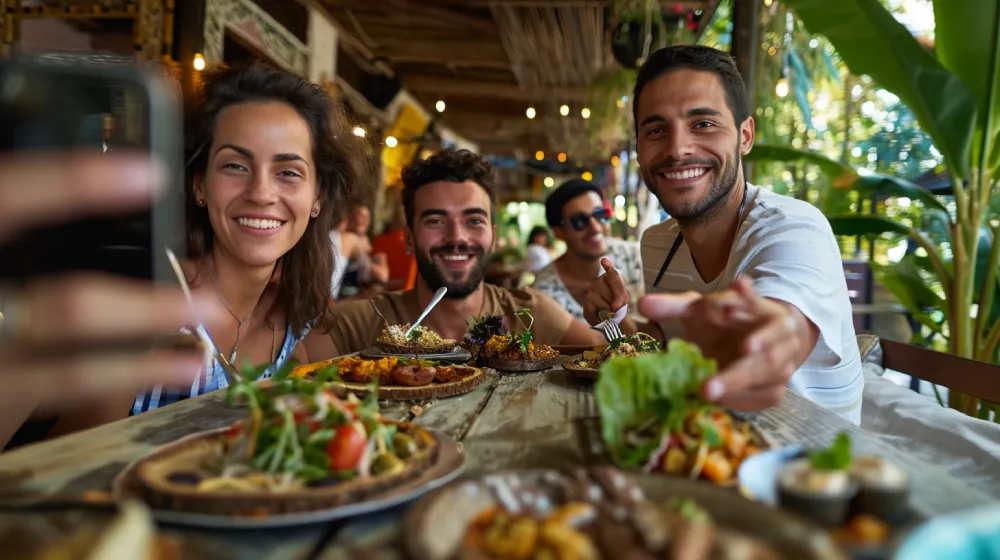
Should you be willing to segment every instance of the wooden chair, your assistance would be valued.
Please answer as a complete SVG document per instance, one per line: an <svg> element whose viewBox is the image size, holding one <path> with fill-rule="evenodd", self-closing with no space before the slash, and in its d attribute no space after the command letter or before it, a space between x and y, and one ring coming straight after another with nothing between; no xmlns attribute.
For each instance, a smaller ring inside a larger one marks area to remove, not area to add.
<svg viewBox="0 0 1000 560"><path fill-rule="evenodd" d="M943 353L900 342L879 339L873 335L863 334L857 337L863 361L877 363L885 368L909 375L915 379L928 382L996 403L1000 403L1000 366Z"/></svg>

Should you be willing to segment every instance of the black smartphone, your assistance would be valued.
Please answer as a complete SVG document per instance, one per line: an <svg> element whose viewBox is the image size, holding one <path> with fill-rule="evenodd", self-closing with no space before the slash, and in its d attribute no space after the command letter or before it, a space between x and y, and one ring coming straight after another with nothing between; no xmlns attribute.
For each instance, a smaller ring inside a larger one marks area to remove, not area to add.
<svg viewBox="0 0 1000 560"><path fill-rule="evenodd" d="M132 58L89 54L51 53L0 60L0 155L11 156L25 152L91 151L96 154L145 152L154 155L166 165L171 175L168 191L150 207L127 215L100 215L25 232L0 246L0 282L15 284L29 279L72 271L98 271L136 278L176 282L163 248L170 247L176 254L184 254L182 123L180 96L163 71L149 68Z"/></svg>

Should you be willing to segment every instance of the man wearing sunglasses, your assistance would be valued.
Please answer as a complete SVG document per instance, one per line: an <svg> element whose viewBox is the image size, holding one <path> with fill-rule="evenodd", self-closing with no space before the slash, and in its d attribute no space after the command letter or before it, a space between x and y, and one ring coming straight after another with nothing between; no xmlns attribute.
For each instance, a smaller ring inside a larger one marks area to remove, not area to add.
<svg viewBox="0 0 1000 560"><path fill-rule="evenodd" d="M721 370L704 384L704 397L732 408L758 411L782 403L786 387L859 424L864 380L839 247L826 218L812 205L750 185L743 176L742 158L753 146L755 131L743 81L729 54L703 46L669 47L653 53L639 70L632 98L637 137L637 158L647 186L671 218L646 230L641 241L647 295L639 304L639 311L658 326L664 338L679 336L697 343L704 353L717 360ZM597 282L588 302L588 319L594 309L616 309L628 302L627 289L619 278L607 273Z"/></svg>
<svg viewBox="0 0 1000 560"><path fill-rule="evenodd" d="M551 193L546 201L546 219L555 236L566 243L566 253L537 274L533 287L551 297L580 321L585 321L584 304L593 280L605 273L600 260L606 256L621 273L627 286L639 286L642 281L642 271L638 250L638 244L609 237L611 218L610 208L600 188L591 182L578 178L566 182Z"/></svg>

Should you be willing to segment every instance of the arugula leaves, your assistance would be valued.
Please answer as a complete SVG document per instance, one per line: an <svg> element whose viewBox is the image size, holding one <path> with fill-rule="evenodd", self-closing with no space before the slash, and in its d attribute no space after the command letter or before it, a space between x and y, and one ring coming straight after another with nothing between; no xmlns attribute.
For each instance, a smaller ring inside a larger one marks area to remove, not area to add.
<svg viewBox="0 0 1000 560"><path fill-rule="evenodd" d="M659 438L651 449L636 449L625 441L627 432L645 426L654 426L661 435L681 429L688 414L693 408L709 406L700 396L703 382L717 371L716 361L703 357L697 346L675 338L670 342L667 353L646 354L632 358L614 357L603 364L594 390L600 415L603 440L616 462L644 460L659 444ZM645 453L638 459L634 456L638 453Z"/></svg>
<svg viewBox="0 0 1000 560"><path fill-rule="evenodd" d="M814 468L822 470L846 470L850 465L852 460L851 445L850 437L847 432L841 432L836 438L830 448L816 451L809 453L809 460Z"/></svg>

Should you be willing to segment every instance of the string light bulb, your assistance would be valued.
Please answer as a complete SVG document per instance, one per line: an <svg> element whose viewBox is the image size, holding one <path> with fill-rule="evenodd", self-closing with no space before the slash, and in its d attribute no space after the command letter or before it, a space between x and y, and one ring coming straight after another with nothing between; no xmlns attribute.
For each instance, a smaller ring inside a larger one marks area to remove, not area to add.
<svg viewBox="0 0 1000 560"><path fill-rule="evenodd" d="M620 163L620 158L618 155L614 155L611 159L611 165L614 167L619 167L621 162Z"/></svg>
<svg viewBox="0 0 1000 560"><path fill-rule="evenodd" d="M534 119L536 115L536 111L534 107L528 107L526 111L526 115L528 119Z"/></svg>
<svg viewBox="0 0 1000 560"><path fill-rule="evenodd" d="M437 111L437 112L442 113L445 111L446 105L444 101L439 99L436 103L435 107Z"/></svg>
<svg viewBox="0 0 1000 560"><path fill-rule="evenodd" d="M570 111L569 106L564 104L560 108L560 114L563 116L568 116Z"/></svg>
<svg viewBox="0 0 1000 560"><path fill-rule="evenodd" d="M567 157L566 153L559 153L557 158L559 162L563 163L567 161Z"/></svg>
<svg viewBox="0 0 1000 560"><path fill-rule="evenodd" d="M775 94L780 98L784 98L788 96L789 92L789 84L787 78L783 78L779 79L775 87Z"/></svg>
<svg viewBox="0 0 1000 560"><path fill-rule="evenodd" d="M592 181L593 179L593 174L589 171L585 171L581 174L581 178L586 181Z"/></svg>
<svg viewBox="0 0 1000 560"><path fill-rule="evenodd" d="M551 177L546 177L543 181L544 186L550 188L554 186L554 179Z"/></svg>
<svg viewBox="0 0 1000 560"><path fill-rule="evenodd" d="M195 53L193 60L193 66L196 71L201 71L205 69L206 65L206 61L201 53Z"/></svg>
<svg viewBox="0 0 1000 560"><path fill-rule="evenodd" d="M587 119L590 117L591 113L590 109L586 107L585 107L581 109L581 114L582 118Z"/></svg>
<svg viewBox="0 0 1000 560"><path fill-rule="evenodd" d="M366 131L362 126L358 125L353 128L353 134L358 137L365 137L366 135Z"/></svg>
<svg viewBox="0 0 1000 560"><path fill-rule="evenodd" d="M393 136L387 136L385 140L386 147L387 146L391 148L396 147L398 143L398 140Z"/></svg>
<svg viewBox="0 0 1000 560"><path fill-rule="evenodd" d="M540 150L535 153L535 157L537 161L542 161L545 157L544 152Z"/></svg>

